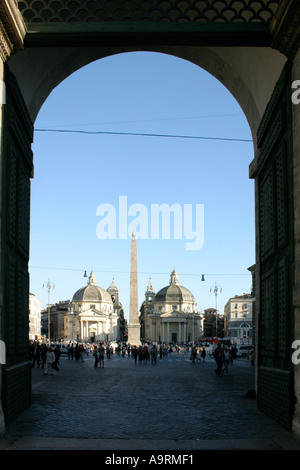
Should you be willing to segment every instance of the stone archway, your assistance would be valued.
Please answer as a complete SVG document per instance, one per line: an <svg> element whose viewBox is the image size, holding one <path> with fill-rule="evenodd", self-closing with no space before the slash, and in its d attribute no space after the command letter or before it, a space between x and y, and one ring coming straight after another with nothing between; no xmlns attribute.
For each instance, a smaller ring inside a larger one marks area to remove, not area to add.
<svg viewBox="0 0 300 470"><path fill-rule="evenodd" d="M4 396L2 400L7 423L23 410L16 405L24 395L23 407L29 404L28 367L26 363L26 297L28 290L28 256L30 180L32 172L31 144L33 136L33 123L43 103L53 88L74 71L94 60L121 52L150 51L170 54L192 62L215 76L234 96L243 110L252 131L255 158L250 167L250 176L255 178L256 214L256 288L258 359L257 389L259 408L287 427L292 427L299 434L298 410L294 408L295 396L300 394L300 378L290 359L290 346L299 327L295 314L298 310L299 284L298 211L300 196L294 183L298 174L298 158L300 143L295 129L300 120L300 111L291 105L291 81L300 78L299 2L293 0L271 1L166 1L153 0L148 2L125 1L107 2L100 8L97 1L69 2L44 0L37 2L26 0L19 2L19 11L14 0L6 0L0 10L2 17L2 58L7 90L7 102L2 122L2 225L6 226L1 235L1 302L2 308L1 321L8 354L8 363L4 370ZM26 386L11 394L17 382ZM270 396L274 406L269 406Z"/></svg>

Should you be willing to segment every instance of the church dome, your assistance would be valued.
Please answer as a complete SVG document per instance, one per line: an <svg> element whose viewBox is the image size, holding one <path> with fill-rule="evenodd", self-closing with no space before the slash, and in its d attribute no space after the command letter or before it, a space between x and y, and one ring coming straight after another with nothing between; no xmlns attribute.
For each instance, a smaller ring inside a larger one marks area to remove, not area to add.
<svg viewBox="0 0 300 470"><path fill-rule="evenodd" d="M91 301L96 302L108 302L113 303L110 294L105 290L97 285L95 276L93 272L91 272L87 286L81 288L75 293L73 297L72 302L80 302L84 301L91 302Z"/></svg>
<svg viewBox="0 0 300 470"><path fill-rule="evenodd" d="M155 297L155 302L163 302L167 301L174 302L185 302L194 303L195 301L193 294L186 288L180 285L179 282L178 275L175 269L174 269L171 275L170 284L158 291Z"/></svg>

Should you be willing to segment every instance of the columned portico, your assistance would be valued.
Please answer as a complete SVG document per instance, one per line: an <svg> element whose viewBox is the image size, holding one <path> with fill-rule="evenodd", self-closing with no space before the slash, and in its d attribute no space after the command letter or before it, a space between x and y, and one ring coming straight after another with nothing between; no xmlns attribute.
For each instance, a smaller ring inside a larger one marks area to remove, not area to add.
<svg viewBox="0 0 300 470"><path fill-rule="evenodd" d="M78 314L78 320L79 324L78 327L80 331L79 338L80 341L89 341L92 339L95 341L111 341L116 340L117 329L117 316L113 315L109 317L106 316L105 313L94 310L89 310Z"/></svg>
<svg viewBox="0 0 300 470"><path fill-rule="evenodd" d="M150 279L145 295L146 298L142 318L142 323L144 321L145 341L150 341L168 343L175 342L179 344L196 341L201 334L201 315L195 311L196 304L193 294L187 289L180 285L178 273L174 269L170 276L170 281L169 285L160 290L156 295Z"/></svg>
<svg viewBox="0 0 300 470"><path fill-rule="evenodd" d="M167 344L173 341L174 336L176 336L176 343L179 345L183 343L191 342L195 342L200 334L200 330L201 326L200 324L201 318L199 314L189 315L177 311L170 314L165 314L161 316L159 321L160 323L159 328L162 332L162 342Z"/></svg>
<svg viewBox="0 0 300 470"><path fill-rule="evenodd" d="M120 302L119 297L119 291L113 280L112 284L106 291L97 285L96 278L93 272L91 272L87 285L76 292L73 297L71 310L65 317L65 340L70 341L74 340L81 341L110 341L118 339L119 329Z"/></svg>

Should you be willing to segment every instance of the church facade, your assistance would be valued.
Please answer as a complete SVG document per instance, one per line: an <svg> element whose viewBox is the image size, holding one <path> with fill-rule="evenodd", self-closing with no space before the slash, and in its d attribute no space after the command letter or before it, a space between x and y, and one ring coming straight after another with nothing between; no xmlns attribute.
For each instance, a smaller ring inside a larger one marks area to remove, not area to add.
<svg viewBox="0 0 300 470"><path fill-rule="evenodd" d="M109 288L106 290L97 285L96 277L92 271L86 286L77 290L73 296L69 311L64 319L64 335L66 341L91 341L95 342L114 341L119 340L122 330L124 315L119 295L121 293L113 280Z"/></svg>
<svg viewBox="0 0 300 470"><path fill-rule="evenodd" d="M167 344L172 343L180 345L184 343L195 342L201 334L201 316L199 312L196 312L196 304L193 294L186 288L180 285L178 275L175 268L171 274L169 284L155 293L150 279L145 295L145 299L140 310L141 336L142 341L147 342L154 342Z"/></svg>

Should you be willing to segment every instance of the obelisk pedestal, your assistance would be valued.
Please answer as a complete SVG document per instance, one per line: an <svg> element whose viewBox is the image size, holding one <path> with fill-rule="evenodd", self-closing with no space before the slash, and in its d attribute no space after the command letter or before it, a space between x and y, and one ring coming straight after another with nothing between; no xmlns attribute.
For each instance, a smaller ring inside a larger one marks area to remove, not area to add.
<svg viewBox="0 0 300 470"><path fill-rule="evenodd" d="M138 346L141 344L140 337L139 308L138 307L138 283L137 260L137 247L135 235L133 233L131 243L131 254L130 277L130 297L129 312L128 335L128 343L132 346Z"/></svg>

